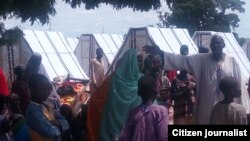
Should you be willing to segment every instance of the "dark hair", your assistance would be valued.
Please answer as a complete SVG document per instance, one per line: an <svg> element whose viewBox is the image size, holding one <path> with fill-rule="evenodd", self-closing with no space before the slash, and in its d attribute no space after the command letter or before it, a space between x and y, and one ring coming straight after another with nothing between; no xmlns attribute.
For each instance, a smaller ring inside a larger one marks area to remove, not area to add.
<svg viewBox="0 0 250 141"><path fill-rule="evenodd" d="M24 79L27 83L31 75L36 74L34 73L38 73L40 65L42 60L42 56L38 53L33 53L33 54L30 58L26 66L24 74Z"/></svg>
<svg viewBox="0 0 250 141"><path fill-rule="evenodd" d="M145 58L142 72L143 73L147 72L146 71L146 70L151 69L152 69L153 57L155 56L151 55L149 55Z"/></svg>
<svg viewBox="0 0 250 141"><path fill-rule="evenodd" d="M44 75L42 74L33 74L29 79L28 81L28 85L30 89L37 88L40 84L42 81L48 81L49 82L48 78Z"/></svg>
<svg viewBox="0 0 250 141"><path fill-rule="evenodd" d="M219 85L219 87L223 94L228 93L226 92L230 91L230 88L234 88L239 85L239 82L236 78L232 77L225 77L221 79Z"/></svg>
<svg viewBox="0 0 250 141"><path fill-rule="evenodd" d="M96 49L96 53L99 51L103 51L103 49L99 47Z"/></svg>
<svg viewBox="0 0 250 141"><path fill-rule="evenodd" d="M148 93L148 92L156 87L156 78L150 75L145 75L141 77L138 82L138 92L142 94Z"/></svg>
<svg viewBox="0 0 250 141"><path fill-rule="evenodd" d="M24 72L25 68L25 66L23 65L19 65L15 67L14 70L15 75L19 76L20 75Z"/></svg>
<svg viewBox="0 0 250 141"><path fill-rule="evenodd" d="M222 42L223 40L223 47L225 47L225 43L223 38L221 38L223 37L217 34L216 34L214 35L213 35L211 39L210 46L214 43L217 38L221 40Z"/></svg>
<svg viewBox="0 0 250 141"><path fill-rule="evenodd" d="M180 54L182 55L186 55L190 52L189 51L188 46L184 44L185 45L181 45L180 50ZM188 51L186 52L187 54L184 54L183 50L184 51Z"/></svg>
<svg viewBox="0 0 250 141"><path fill-rule="evenodd" d="M185 49L189 50L188 49L188 46L184 44L185 45L181 45L180 50Z"/></svg>

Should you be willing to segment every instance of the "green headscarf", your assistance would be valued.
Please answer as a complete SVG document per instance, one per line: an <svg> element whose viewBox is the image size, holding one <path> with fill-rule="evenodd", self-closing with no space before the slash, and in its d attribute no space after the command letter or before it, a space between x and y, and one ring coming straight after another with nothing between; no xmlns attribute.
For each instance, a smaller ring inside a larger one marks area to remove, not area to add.
<svg viewBox="0 0 250 141"><path fill-rule="evenodd" d="M129 49L123 56L120 61L112 79L112 84L111 89L108 96L103 115L102 120L100 134L100 140L103 141L113 141L115 138L115 136L118 136L123 127L124 123L125 123L130 112L133 108L137 106L141 103L141 99L140 98L137 94L138 88L138 81L140 77L140 73L137 59L136 50L137 49Z"/></svg>

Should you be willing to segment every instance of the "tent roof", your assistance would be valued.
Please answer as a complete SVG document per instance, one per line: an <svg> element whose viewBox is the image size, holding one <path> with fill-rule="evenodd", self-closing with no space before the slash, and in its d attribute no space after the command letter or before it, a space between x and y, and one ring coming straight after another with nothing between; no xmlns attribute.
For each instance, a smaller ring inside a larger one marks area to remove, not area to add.
<svg viewBox="0 0 250 141"><path fill-rule="evenodd" d="M88 77L82 69L79 64L75 56L71 47L61 32L49 32L39 31L27 30L23 30L24 34L25 34L24 37L27 42L34 53L35 52L40 53L42 56L42 63L47 73L51 80L55 77L69 74L73 77L77 78L88 79Z"/></svg>
<svg viewBox="0 0 250 141"><path fill-rule="evenodd" d="M178 28L160 28L148 27L144 29L147 30L150 37L155 43L156 44L164 51L177 54L180 54L180 46L185 44L186 45L189 47L189 54L195 54L198 52L196 44L194 43L187 30L186 29ZM137 29L133 29L131 30L135 30Z"/></svg>
<svg viewBox="0 0 250 141"><path fill-rule="evenodd" d="M115 56L122 44L123 40L123 36L119 34L84 34L81 36L91 36L95 37L92 39L96 40L96 41L100 48L102 48L106 57L107 57L109 63L113 63L112 62Z"/></svg>
<svg viewBox="0 0 250 141"><path fill-rule="evenodd" d="M242 46L242 48L244 51L249 60L250 60L250 38L248 38L248 40L247 38L245 42Z"/></svg>
<svg viewBox="0 0 250 141"><path fill-rule="evenodd" d="M79 42L78 38L73 38L67 37L66 39L69 45L73 51L74 51L77 46L78 42Z"/></svg>
<svg viewBox="0 0 250 141"><path fill-rule="evenodd" d="M142 47L146 45L157 45L163 50L167 52L178 54L180 54L180 49L181 45L187 45L189 48L189 54L195 54L199 51L196 45L193 41L188 32L186 29L178 28L166 28L146 27L142 27L140 28L130 28L126 37L125 41L124 41L122 46L119 50L107 74L111 74L109 73L114 70L116 62L129 48L137 48L138 55L139 54L146 54L142 51Z"/></svg>
<svg viewBox="0 0 250 141"><path fill-rule="evenodd" d="M121 46L123 42L123 35L117 34L82 34L80 38L79 39L79 43L78 43L76 48L75 48L74 52L81 66L85 72L89 75L89 64L92 59L96 57L96 49L100 47L101 48L102 48L104 52L104 57L103 55L102 59L104 62L104 69L105 73L109 68L116 54Z"/></svg>
<svg viewBox="0 0 250 141"><path fill-rule="evenodd" d="M241 69L244 79L248 80L248 79L250 75L250 62L249 62L247 57L243 50L238 43L235 38L233 34L231 33L227 33L208 31L196 31L194 34L193 39L197 41L199 45L203 45L204 47L211 48L209 47L210 43L210 40L212 36L212 35L217 34L221 35L223 38L226 45L225 49L223 51L231 56L232 56L235 58ZM200 37L205 39L202 41L198 41Z"/></svg>

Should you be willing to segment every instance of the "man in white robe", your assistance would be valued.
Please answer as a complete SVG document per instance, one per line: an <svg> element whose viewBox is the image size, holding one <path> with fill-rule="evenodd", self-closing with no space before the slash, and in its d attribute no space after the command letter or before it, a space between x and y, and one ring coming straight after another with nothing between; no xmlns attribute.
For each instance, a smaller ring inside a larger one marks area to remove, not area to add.
<svg viewBox="0 0 250 141"><path fill-rule="evenodd" d="M145 46L144 49L147 53L160 54L164 59L164 69L169 70L177 69L178 70L182 70L184 69L195 76L197 84L196 95L196 102L194 120L194 124L209 124L209 120L212 109L215 104L223 99L223 95L220 91L218 86L220 79L226 76L231 76L241 80L241 75L240 69L235 59L223 53L223 48L226 46L222 37L218 35L214 35L211 39L211 43L210 45L212 53L191 55L192 56L185 56L168 53L161 51L158 46ZM242 89L242 95L240 99L236 99L236 102L242 104L246 109L248 114L250 110L250 105L249 96L246 90ZM241 86L243 88L244 82L240 80Z"/></svg>
<svg viewBox="0 0 250 141"><path fill-rule="evenodd" d="M105 77L104 70L104 63L102 59L101 59L103 56L103 52L102 48L97 48L96 51L96 58L92 59L90 63L90 78L91 80L90 85L90 89L91 93L95 92L98 87L100 87L100 86L104 80L104 75Z"/></svg>

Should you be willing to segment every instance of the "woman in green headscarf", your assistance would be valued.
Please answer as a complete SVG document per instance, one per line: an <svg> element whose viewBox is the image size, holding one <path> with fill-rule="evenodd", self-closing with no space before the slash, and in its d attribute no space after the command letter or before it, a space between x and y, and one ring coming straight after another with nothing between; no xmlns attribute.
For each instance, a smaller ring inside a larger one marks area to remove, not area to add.
<svg viewBox="0 0 250 141"><path fill-rule="evenodd" d="M137 84L140 77L140 73L137 58L136 49L129 49L123 56L120 61L119 65L115 71L113 76L112 79L112 84L106 103L102 119L100 134L100 140L103 141L112 141L116 140L129 114L132 109L140 104L141 100L137 93L138 88Z"/></svg>

